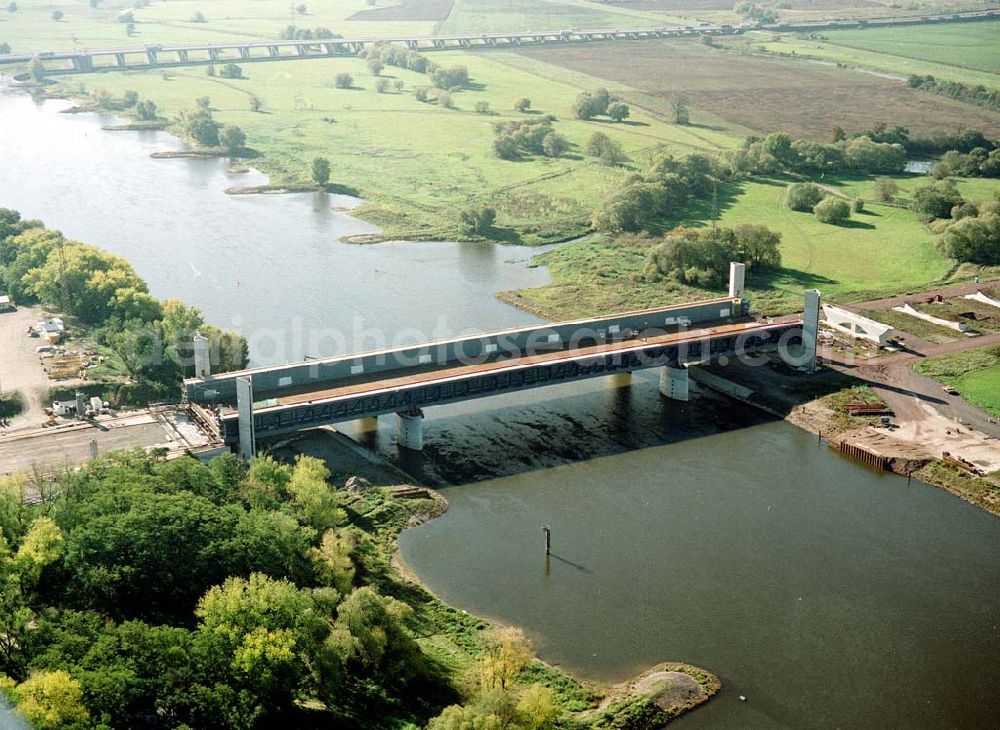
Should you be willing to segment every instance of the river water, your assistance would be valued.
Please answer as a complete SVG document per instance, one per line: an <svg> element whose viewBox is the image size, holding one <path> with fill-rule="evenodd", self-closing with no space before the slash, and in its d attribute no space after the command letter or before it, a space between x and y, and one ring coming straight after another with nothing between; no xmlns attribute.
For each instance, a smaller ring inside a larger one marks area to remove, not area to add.
<svg viewBox="0 0 1000 730"><path fill-rule="evenodd" d="M1000 522L938 489L866 470L817 445L814 437L710 395L684 405L659 398L654 375L646 372L621 389L597 380L428 410L425 428L427 448L419 455L397 449L389 417L374 432L354 435L425 482L441 486L452 505L447 515L401 537L402 556L433 589L454 605L526 627L543 658L596 680L618 681L663 660L689 661L719 673L726 686L719 698L676 723L687 728L996 728L1000 717ZM263 363L465 331L496 329L537 320L494 300L494 291L542 284L548 274L525 266L533 251L507 247L408 243L353 247L337 238L374 229L338 210L356 201L334 196L225 196L224 187L263 183L259 174L228 172L220 160L151 160L149 153L181 146L163 133L103 132L97 116L57 114L64 102L35 103L24 95L0 94L0 204L129 258L158 297L177 297L202 308L210 321L248 334L255 363ZM555 554L545 565L540 527L551 524Z"/></svg>

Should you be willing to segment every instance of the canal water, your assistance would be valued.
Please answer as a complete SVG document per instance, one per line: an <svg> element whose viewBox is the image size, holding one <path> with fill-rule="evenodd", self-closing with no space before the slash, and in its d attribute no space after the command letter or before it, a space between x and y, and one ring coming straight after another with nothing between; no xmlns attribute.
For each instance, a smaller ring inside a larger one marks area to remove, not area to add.
<svg viewBox="0 0 1000 730"><path fill-rule="evenodd" d="M682 404L659 398L654 374L645 372L621 389L597 380L428 410L425 453L399 452L390 420L357 438L431 484L442 486L452 506L445 516L401 536L402 555L431 588L458 607L524 626L544 658L595 680L619 681L665 659L692 662L718 673L727 687L715 701L676 723L687 728L995 728L1000 714L1000 562L1000 522L940 490L866 470L816 445L814 437L713 396ZM202 308L210 321L248 334L255 363L264 363L397 341L535 322L534 317L496 302L494 291L547 282L546 271L525 266L533 251L509 247L406 243L352 247L337 238L374 229L341 211L356 201L332 196L225 196L224 187L264 182L256 173L232 174L220 160L153 160L148 153L181 146L163 133L103 132L97 116L58 114L65 102L36 103L23 95L0 94L0 203L130 259L158 297L177 297ZM554 556L545 564L541 528L552 526Z"/></svg>

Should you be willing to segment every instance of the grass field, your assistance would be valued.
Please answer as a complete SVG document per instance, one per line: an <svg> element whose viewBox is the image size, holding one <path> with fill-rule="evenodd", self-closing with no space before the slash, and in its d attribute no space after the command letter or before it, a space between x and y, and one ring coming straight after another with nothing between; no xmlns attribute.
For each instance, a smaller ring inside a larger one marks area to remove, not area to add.
<svg viewBox="0 0 1000 730"><path fill-rule="evenodd" d="M891 207L871 205L844 225L836 226L820 223L813 214L791 211L785 203L786 183L778 180L741 183L738 194L721 210L720 224L730 227L742 223L763 223L782 234L782 264L790 273L774 283L778 294L799 296L805 285L816 286L831 300L855 300L889 291L902 291L928 284L947 275L951 265L937 253L927 229L918 223L910 211Z"/></svg>
<svg viewBox="0 0 1000 730"><path fill-rule="evenodd" d="M761 33L751 33L744 38L751 41L755 51L759 49L788 58L812 59L841 64L851 68L890 74L905 78L912 74L923 75L932 75L940 79L955 81L973 85L981 84L989 88L1000 88L1000 74L913 57L899 56L830 42L825 35L820 38L810 38L800 34ZM957 26L934 26L940 28Z"/></svg>
<svg viewBox="0 0 1000 730"><path fill-rule="evenodd" d="M293 61L245 66L248 79L234 80L208 77L202 67L171 71L166 78L146 72L117 72L70 80L74 88L83 83L105 88L118 97L128 88L156 101L164 117L173 118L183 109L193 108L196 97L209 96L219 122L239 124L248 134L248 145L263 155L253 163L281 183L305 182L312 157L327 156L333 165L332 182L357 190L375 204L364 215L387 229L387 235L445 239L456 236L457 211L476 201L497 205L500 226L518 228L527 244L561 239L583 232L595 201L620 184L629 171L602 167L580 153L587 140L597 129L607 133L633 155L660 143L682 150L716 148L733 141L719 134L706 138L638 111L624 124L571 119L570 109L579 88L494 62L485 54L451 52L435 54L436 63L467 65L474 88L452 94L455 110L416 101L413 88L428 85L427 76L390 67L383 74L404 81L403 93L376 93L374 78L361 59ZM574 146L562 159L541 158L512 162L498 159L492 151L494 121L535 118L539 113L556 114L555 129ZM512 102L523 94L532 98L534 114L523 115L513 111ZM332 79L342 70L354 75L355 89L335 89ZM251 95L262 99L266 113L252 113L249 106ZM473 108L480 100L489 103L494 114L478 114Z"/></svg>
<svg viewBox="0 0 1000 730"><path fill-rule="evenodd" d="M43 3L20 2L15 13L0 11L0 41L6 42L16 51L56 49L133 47L151 43L205 43L278 38L280 31L290 24L306 28L326 27L345 36L376 37L400 33L427 35L434 31L435 20L390 19L386 22L348 19L357 13L395 6L394 0L377 0L374 9L363 0L305 0L308 12L304 15L290 10L291 5L270 0L184 0L155 1L146 7L133 10L137 31L131 38L126 35L125 24L118 21L117 15L126 5L104 0L95 8L90 7L88 0L56 0ZM51 14L56 8L65 14L60 22L52 21ZM196 12L201 12L207 21L202 23L191 22Z"/></svg>
<svg viewBox="0 0 1000 730"><path fill-rule="evenodd" d="M671 101L680 94L689 101L694 122L712 125L714 120L726 120L723 129L732 133L786 131L795 136L827 141L834 124L849 130L866 128L877 123L902 124L914 134L974 127L994 136L1000 134L1000 115L936 95L910 89L902 82L831 66L742 54L735 48L713 49L694 41L664 43L655 41L625 44L581 45L523 49L523 56L605 80L626 90L623 96L667 116Z"/></svg>
<svg viewBox="0 0 1000 730"><path fill-rule="evenodd" d="M864 301L896 292L920 291L940 282L996 274L957 268L935 250L931 233L907 209L871 204L844 226L822 224L811 214L792 211L785 204L788 180L755 180L729 185L719 196L720 225L729 227L744 223L762 223L781 234L782 269L772 272L748 272L748 288L754 309L773 315L800 310L803 289L817 287L828 301ZM503 294L503 299L547 317L562 318L592 315L596 312L650 306L702 298L716 293L668 282L649 282L642 276L648 253L655 239L628 236L616 241L597 235L587 241L572 243L537 257L536 262L548 266L554 282L546 287ZM935 342L951 341L957 333L895 312L878 313L877 319L891 318L899 326ZM695 203L687 218L676 222L691 227L704 227L712 214L708 202ZM850 197L860 194L874 184L869 180L823 180ZM964 193L1000 189L998 181L959 180ZM901 186L911 187L930 178L901 176ZM984 321L981 328L992 332L993 324Z"/></svg>
<svg viewBox="0 0 1000 730"><path fill-rule="evenodd" d="M999 347L983 348L925 360L915 366L916 371L941 382L958 390L967 401L984 409L995 415L1000 416L1000 348Z"/></svg>
<svg viewBox="0 0 1000 730"><path fill-rule="evenodd" d="M829 43L905 58L909 58L1000 74L1000 20L971 23L961 23L910 26L898 28L870 28L862 30L846 30L824 31L823 35Z"/></svg>

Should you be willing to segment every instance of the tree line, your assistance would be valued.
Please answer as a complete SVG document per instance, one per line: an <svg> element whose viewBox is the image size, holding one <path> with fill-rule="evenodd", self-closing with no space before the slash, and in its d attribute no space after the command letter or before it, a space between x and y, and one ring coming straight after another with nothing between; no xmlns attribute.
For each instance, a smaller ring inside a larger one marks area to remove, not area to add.
<svg viewBox="0 0 1000 730"><path fill-rule="evenodd" d="M907 85L911 88L947 96L954 99L986 108L995 111L1000 111L1000 91L987 88L981 84L971 85L955 81L938 79L931 75L922 75L911 74L907 80Z"/></svg>

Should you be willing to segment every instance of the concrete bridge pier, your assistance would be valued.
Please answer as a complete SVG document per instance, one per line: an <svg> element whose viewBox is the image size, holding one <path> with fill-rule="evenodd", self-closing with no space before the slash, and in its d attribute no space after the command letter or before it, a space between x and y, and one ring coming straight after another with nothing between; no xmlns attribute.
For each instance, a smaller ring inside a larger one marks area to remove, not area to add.
<svg viewBox="0 0 1000 730"><path fill-rule="evenodd" d="M687 365L681 365L677 367L664 366L661 371L659 389L661 394L666 397L674 400L685 401L689 401L689 373Z"/></svg>
<svg viewBox="0 0 1000 730"><path fill-rule="evenodd" d="M805 297L802 334L803 340L803 349L804 369L808 372L814 372L817 368L816 363L819 322L819 315L821 304L821 295L818 289L810 289L805 291Z"/></svg>
<svg viewBox="0 0 1000 730"><path fill-rule="evenodd" d="M410 411L397 413L397 441L399 446L416 451L422 450L424 445L422 424L424 416L422 411L417 408Z"/></svg>
<svg viewBox="0 0 1000 730"><path fill-rule="evenodd" d="M745 264L731 261L729 273L729 287L728 296L731 298L743 298L745 291Z"/></svg>
<svg viewBox="0 0 1000 730"><path fill-rule="evenodd" d="M211 365L209 347L209 339L197 332L193 339L193 346L195 377L204 379L211 376Z"/></svg>

